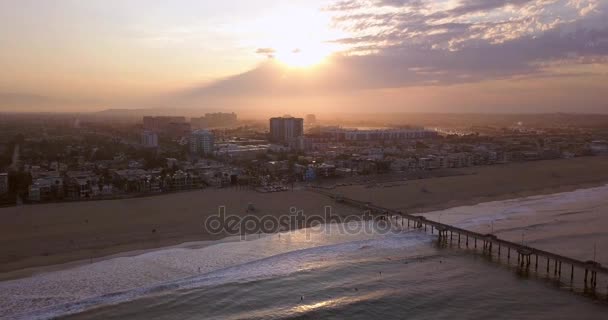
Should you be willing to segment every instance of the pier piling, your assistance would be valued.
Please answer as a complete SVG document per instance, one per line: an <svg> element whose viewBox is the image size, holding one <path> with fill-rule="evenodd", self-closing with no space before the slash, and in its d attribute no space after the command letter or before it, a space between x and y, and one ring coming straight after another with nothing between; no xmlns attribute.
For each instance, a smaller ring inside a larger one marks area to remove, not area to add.
<svg viewBox="0 0 608 320"><path fill-rule="evenodd" d="M570 276L571 283L573 282L574 278L574 265L571 265L571 278Z"/></svg>
<svg viewBox="0 0 608 320"><path fill-rule="evenodd" d="M493 235L489 234L485 235L453 226L444 224L429 220L423 217L404 213L398 211L380 207L370 203L344 197L328 192L314 189L312 190L337 200L339 196L340 202L359 208L363 208L382 218L389 218L392 214L397 214L401 216L403 226L403 219L408 220L408 230L413 220L414 228L428 230L428 226L431 226L431 231L433 235L436 228L439 235L439 244L447 243L448 230L451 244L453 240L453 232L457 233L458 237L458 244L460 247L461 241L461 237L464 236L465 245L469 249L469 237L473 237L475 250L477 247L477 239L483 240L484 250L484 254L488 253L492 256L493 246L498 244L498 258L501 255L502 247L506 247L507 251L507 257L510 262L511 249L518 251L518 266L523 269L525 267L529 270L531 263L531 255L534 254L535 258L535 262L534 266L537 273L539 269L539 261L542 257L546 259L546 269L547 277L550 277L551 265L553 261L553 274L556 280L561 280L562 266L564 262L570 265L570 281L574 284L574 279L575 267L585 271L584 276L584 285L585 291L590 290L595 297L598 279L598 273L608 277L608 269L595 261L582 261L542 250L526 246L521 244L500 239ZM608 288L605 296L608 298Z"/></svg>

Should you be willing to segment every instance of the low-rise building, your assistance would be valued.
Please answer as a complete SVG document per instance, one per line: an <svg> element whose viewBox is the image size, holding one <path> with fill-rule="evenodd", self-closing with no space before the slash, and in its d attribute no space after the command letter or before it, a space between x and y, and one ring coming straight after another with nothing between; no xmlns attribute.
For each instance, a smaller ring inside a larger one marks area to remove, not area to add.
<svg viewBox="0 0 608 320"><path fill-rule="evenodd" d="M244 145L228 144L218 145L218 149L215 154L219 157L240 158L254 158L258 155L267 153L270 147L269 145Z"/></svg>
<svg viewBox="0 0 608 320"><path fill-rule="evenodd" d="M9 184L8 173L0 173L0 196L7 194L9 191Z"/></svg>
<svg viewBox="0 0 608 320"><path fill-rule="evenodd" d="M186 172L179 170L173 174L166 175L163 180L163 191L172 191L187 190L199 188L202 186L201 182L201 178L197 175L193 173Z"/></svg>
<svg viewBox="0 0 608 320"><path fill-rule="evenodd" d="M602 140L596 140L591 142L590 147L591 150L594 155L608 155L608 141Z"/></svg>
<svg viewBox="0 0 608 320"><path fill-rule="evenodd" d="M70 171L66 173L65 183L66 195L69 199L74 200L80 200L89 199L93 198L93 193L92 186L99 184L99 177L93 173L89 171Z"/></svg>
<svg viewBox="0 0 608 320"><path fill-rule="evenodd" d="M113 181L112 192L115 188L124 193L131 193L136 194L141 193L160 192L160 172L156 173L151 173L144 170L137 169L135 170L131 169L129 170L121 170L113 173Z"/></svg>
<svg viewBox="0 0 608 320"><path fill-rule="evenodd" d="M111 197L114 193L113 186L108 184L104 184L106 185L93 185L91 188L93 197L96 198Z"/></svg>
<svg viewBox="0 0 608 320"><path fill-rule="evenodd" d="M37 202L53 200L59 200L63 198L64 192L64 188L63 179L59 176L46 176L48 177L37 178L28 188L28 200L30 201Z"/></svg>
<svg viewBox="0 0 608 320"><path fill-rule="evenodd" d="M433 138L438 137L438 131L422 128L390 129L356 129L334 128L323 128L321 133L334 137L336 141L350 141L354 142L373 141L392 141L418 139Z"/></svg>

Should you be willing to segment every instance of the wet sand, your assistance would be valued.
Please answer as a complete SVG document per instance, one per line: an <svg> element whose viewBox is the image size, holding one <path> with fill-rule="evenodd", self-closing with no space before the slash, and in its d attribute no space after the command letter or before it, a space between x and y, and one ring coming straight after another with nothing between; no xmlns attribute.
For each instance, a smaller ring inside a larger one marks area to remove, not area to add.
<svg viewBox="0 0 608 320"><path fill-rule="evenodd" d="M255 206L257 215L284 215L289 213L289 208L294 206L308 214L321 214L325 205L336 205L322 196L308 191L298 191L268 194L242 190L207 190L144 198L91 202L36 205L0 209L0 272L21 271L17 273L4 274L3 278L28 275L33 269L24 269L98 258L126 252L164 247L192 241L217 240L225 235L212 235L204 231L203 222L206 217L217 213L217 206L226 205L228 214L245 215L249 202ZM568 191L601 185L608 182L608 158L604 157L521 163L497 166L454 169L467 175L409 181L402 186L386 187L372 187L358 186L342 187L335 190L348 196L415 213L442 209L491 201ZM562 223L554 232L568 233L571 229L578 230L585 224L576 220L579 215L570 215L566 223ZM338 214L355 213L354 209L338 206L333 209ZM608 221L602 220L597 223L600 229L608 226ZM504 225L497 228L512 229L516 227ZM513 231L511 237L518 233Z"/></svg>

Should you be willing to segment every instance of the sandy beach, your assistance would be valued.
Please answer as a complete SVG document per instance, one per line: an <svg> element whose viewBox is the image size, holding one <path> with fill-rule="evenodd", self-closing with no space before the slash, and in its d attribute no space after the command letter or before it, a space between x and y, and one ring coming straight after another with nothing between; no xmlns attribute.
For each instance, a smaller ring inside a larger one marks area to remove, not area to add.
<svg viewBox="0 0 608 320"><path fill-rule="evenodd" d="M34 270L30 268L94 259L127 252L165 247L192 241L217 240L224 236L207 234L203 228L204 218L217 213L218 206L226 205L227 214L245 215L249 203L253 204L258 215L286 215L292 206L308 214L321 214L325 205L333 205L335 213L343 215L356 212L351 208L336 206L330 200L312 192L301 191L267 194L235 189L217 190L205 190L146 198L92 202L45 204L0 209L0 244L0 272L5 273L3 278L23 277ZM457 169L466 175L408 181L400 185L354 186L338 188L334 191L384 206L419 213L491 201L562 192L602 185L608 182L608 157L594 157L577 159L518 163L498 166ZM590 221L586 215L569 215L568 220L551 230L555 236L580 229L582 221ZM496 227L507 237L515 238L520 236L515 226L497 223ZM608 219L594 221L599 228L596 233L608 224ZM532 225L543 221L527 221Z"/></svg>

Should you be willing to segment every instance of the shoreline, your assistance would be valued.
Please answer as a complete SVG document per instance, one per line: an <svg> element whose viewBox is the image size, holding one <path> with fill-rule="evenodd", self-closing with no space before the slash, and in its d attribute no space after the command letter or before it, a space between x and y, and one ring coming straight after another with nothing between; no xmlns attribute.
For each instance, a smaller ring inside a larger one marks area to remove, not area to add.
<svg viewBox="0 0 608 320"><path fill-rule="evenodd" d="M241 241L238 236L229 236L215 240L209 240L189 241L176 244L143 249L122 251L114 254L87 259L76 260L58 264L42 265L9 271L0 273L0 282L20 279L43 273L69 269L84 265L117 258L132 257L154 252L179 248L202 248L228 242ZM438 206L434 208L427 208L415 214L422 215L433 212L438 211L495 202L520 199L558 194L594 188L608 185L608 180L604 183L595 183L576 185L564 186L557 188L545 189L538 192L532 191L523 192L519 194L502 195L495 198L481 198L469 201L455 203L452 205L447 204Z"/></svg>
<svg viewBox="0 0 608 320"><path fill-rule="evenodd" d="M450 202L432 207L425 207L420 210L420 214L449 209L457 207L472 206L484 203L494 202L518 199L523 199L531 197L542 196L571 192L579 190L590 189L603 186L608 185L608 180L599 182L565 185L554 188L547 188L536 190L529 190L516 193L497 195L493 197L483 197L477 198L467 201L460 201Z"/></svg>
<svg viewBox="0 0 608 320"><path fill-rule="evenodd" d="M324 197L309 191L294 191L277 194L261 194L249 191L228 189L196 191L149 198L69 204L58 204L34 207L49 209L44 212L14 212L14 217L6 213L7 209L0 209L0 217L7 221L0 228L0 240L6 241L15 247L12 252L21 250L22 258L0 263L0 281L27 277L34 274L122 256L132 256L148 252L197 243L211 244L226 241L225 236L202 233L199 227L205 215L214 214L217 205L223 203L228 205L228 211L236 214L249 203L254 203L262 212L270 214L286 213L291 204L296 204L308 213L314 212L325 205L337 206L337 214L342 215L351 210L342 208ZM481 184L464 196L452 196L456 191L453 186L444 187L449 191L447 196L438 194L439 187L449 183L457 184L480 180L491 186L503 175L511 176L514 170L525 168L536 172L539 166L544 167L562 164L555 161L535 164L485 168L481 167L473 168L474 176L457 176L408 181L404 186L391 187L374 198L376 204L417 214L483 203L559 193L602 186L608 183L608 163L602 164L599 171L596 160L583 159L576 162L575 170L570 169L558 183L543 183L540 188L522 185L517 192L504 192L500 189L492 190ZM429 194L421 194L420 198L429 199L403 208L404 201L400 194L416 190L421 184L434 191ZM359 186L339 187L336 191L356 193L362 190L366 193L374 192ZM32 216L45 218L40 224L22 225ZM585 177L581 175L580 168L591 168ZM72 238L84 243L74 247ZM159 233L150 233L151 229L159 229ZM52 250L50 255L39 254ZM579 177L571 182L568 177ZM1 253L6 260L7 251ZM47 248L40 248L41 244L46 244Z"/></svg>
<svg viewBox="0 0 608 320"><path fill-rule="evenodd" d="M239 240L231 239L234 237L227 237L219 240L204 240L200 241L186 242L179 244L146 249L128 251L124 251L114 254L88 259L76 260L58 264L44 265L37 266L0 273L0 282L20 279L25 278L39 274L57 271L65 270L85 265L113 259L117 258L132 257L163 250L182 248L201 248L227 242L237 241Z"/></svg>

